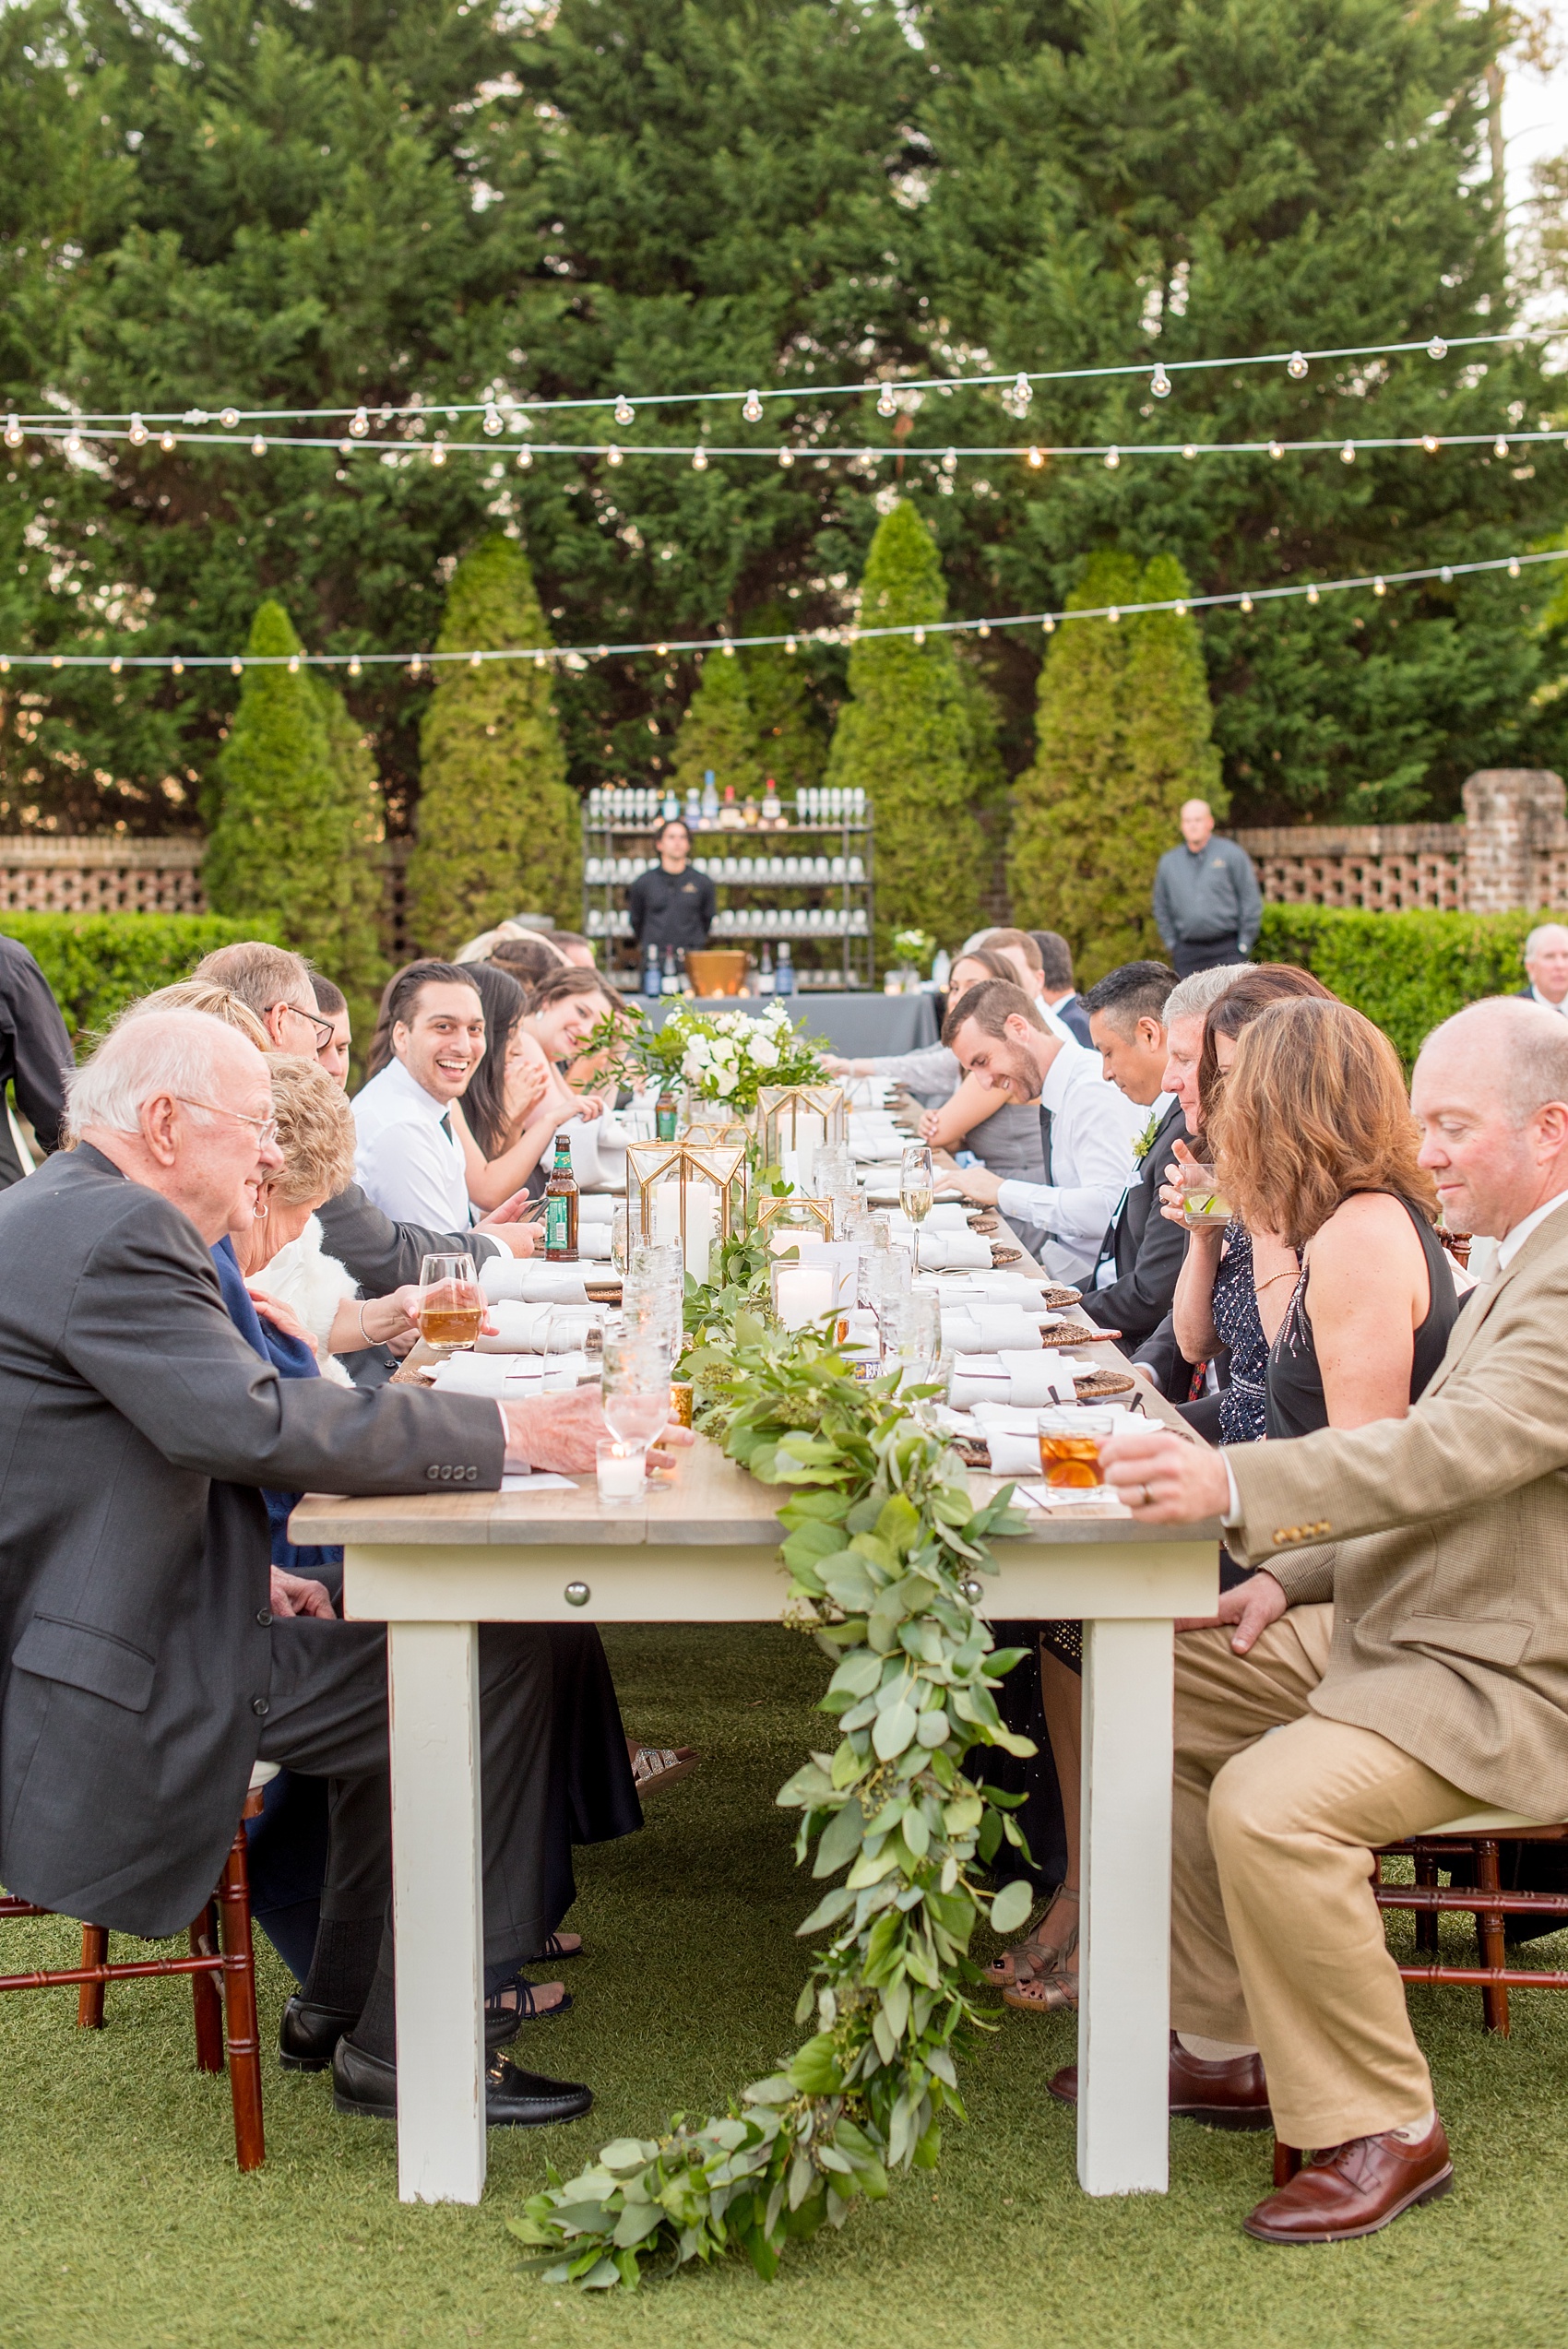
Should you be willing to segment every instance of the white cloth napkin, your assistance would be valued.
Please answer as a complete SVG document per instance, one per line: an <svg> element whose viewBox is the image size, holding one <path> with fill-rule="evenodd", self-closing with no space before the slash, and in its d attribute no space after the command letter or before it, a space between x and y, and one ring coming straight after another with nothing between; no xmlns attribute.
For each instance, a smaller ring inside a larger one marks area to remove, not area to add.
<svg viewBox="0 0 1568 2349"><path fill-rule="evenodd" d="M928 1235L937 1233L965 1233L968 1231L968 1212L962 1204L954 1201L933 1204L921 1228L922 1240ZM898 1211L890 1217L890 1228L894 1237L905 1244L912 1241L915 1227L909 1218Z"/></svg>
<svg viewBox="0 0 1568 2349"><path fill-rule="evenodd" d="M1006 1351L1039 1351L1042 1345L1039 1325L1018 1307L991 1305L978 1302L970 1308L956 1311L943 1310L943 1350L962 1354L1000 1355Z"/></svg>
<svg viewBox="0 0 1568 2349"><path fill-rule="evenodd" d="M921 1270L990 1268L992 1262L992 1244L986 1238L967 1230L952 1232L921 1231L919 1251Z"/></svg>
<svg viewBox="0 0 1568 2349"><path fill-rule="evenodd" d="M624 1202L610 1192L579 1197L579 1232L588 1225L611 1227L616 1208Z"/></svg>
<svg viewBox="0 0 1568 2349"><path fill-rule="evenodd" d="M1021 1496L1030 1506L1041 1509L1090 1506L1103 1513L1130 1517L1132 1513L1111 1498L1109 1489L1104 1488L1057 1488L1041 1483L1019 1487Z"/></svg>
<svg viewBox="0 0 1568 2349"><path fill-rule="evenodd" d="M480 1286L490 1303L510 1300L535 1303L549 1301L585 1304L588 1301L581 1270L572 1265L555 1265L499 1254L486 1260L480 1269Z"/></svg>
<svg viewBox="0 0 1568 2349"><path fill-rule="evenodd" d="M490 1307L489 1319L495 1324L493 1335L482 1332L476 1342L476 1350L482 1354L526 1354L581 1352L586 1326L603 1318L596 1307L559 1310L550 1303L531 1304L504 1299Z"/></svg>
<svg viewBox="0 0 1568 2349"><path fill-rule="evenodd" d="M552 1490L573 1490L576 1489L571 1477L549 1472L522 1471L504 1473L500 1489L504 1492L540 1493Z"/></svg>
<svg viewBox="0 0 1568 2349"><path fill-rule="evenodd" d="M1074 1376L1075 1366L1069 1358L1053 1350L1034 1355L1012 1354L1010 1367L998 1356L976 1355L956 1357L947 1401L956 1408L977 1407L985 1404L1004 1404L1018 1407L1036 1407L1076 1400Z"/></svg>
<svg viewBox="0 0 1568 2349"><path fill-rule="evenodd" d="M588 1222L581 1214L580 1209L598 1203L582 1199L579 1203L578 1250L580 1258L597 1262L609 1261L612 1252L612 1228L609 1220Z"/></svg>
<svg viewBox="0 0 1568 2349"><path fill-rule="evenodd" d="M436 1388L442 1393L481 1395L503 1399L519 1399L526 1394L573 1389L588 1370L588 1357L582 1352L549 1356L548 1360L536 1355L457 1354L434 1366L432 1374Z"/></svg>

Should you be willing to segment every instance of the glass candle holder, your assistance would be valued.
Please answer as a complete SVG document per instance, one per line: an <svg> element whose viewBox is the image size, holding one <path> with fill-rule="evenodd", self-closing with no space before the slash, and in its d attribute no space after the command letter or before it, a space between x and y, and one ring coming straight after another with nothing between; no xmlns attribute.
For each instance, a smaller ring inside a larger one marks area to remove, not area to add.
<svg viewBox="0 0 1568 2349"><path fill-rule="evenodd" d="M780 1259L771 1266L770 1279L772 1309L775 1320L785 1330L796 1330L823 1323L835 1312L836 1277L831 1264L799 1264Z"/></svg>
<svg viewBox="0 0 1568 2349"><path fill-rule="evenodd" d="M636 1504L646 1498L647 1470L646 1447L613 1438L600 1439L596 1445L597 1489L600 1504L607 1508Z"/></svg>

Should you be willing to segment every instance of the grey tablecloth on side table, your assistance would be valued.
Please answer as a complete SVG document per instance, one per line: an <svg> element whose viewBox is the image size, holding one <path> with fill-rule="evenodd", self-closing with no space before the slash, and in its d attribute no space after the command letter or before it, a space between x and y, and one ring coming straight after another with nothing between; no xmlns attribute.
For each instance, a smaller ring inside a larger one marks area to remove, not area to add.
<svg viewBox="0 0 1568 2349"><path fill-rule="evenodd" d="M936 998L928 993L891 997L873 992L813 991L788 999L795 1026L805 1035L825 1039L831 1050L848 1059L906 1053L928 1047L939 1040ZM738 1011L758 1017L770 1007L768 998L700 998L683 1006L678 999L648 1002L640 998L632 999L659 1026L674 1009L688 1008L707 1013Z"/></svg>

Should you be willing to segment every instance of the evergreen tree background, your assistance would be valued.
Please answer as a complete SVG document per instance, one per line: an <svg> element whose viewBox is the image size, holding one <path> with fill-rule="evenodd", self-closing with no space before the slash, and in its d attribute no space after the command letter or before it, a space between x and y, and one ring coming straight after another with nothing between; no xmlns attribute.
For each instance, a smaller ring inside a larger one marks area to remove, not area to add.
<svg viewBox="0 0 1568 2349"><path fill-rule="evenodd" d="M1151 895L1158 857L1178 838L1178 810L1186 798L1206 798L1221 819L1227 813L1198 629L1191 616L1147 612L1116 622L1087 619L1058 625L1040 670L1036 759L1016 784L1008 877L1015 919L1026 926L1059 930L1073 947L1080 986L1086 987L1121 962L1147 955L1166 958L1152 916ZM1191 589L1175 558L1159 556L1142 570L1126 555L1110 551L1091 558L1069 610L1183 599Z"/></svg>
<svg viewBox="0 0 1568 2349"><path fill-rule="evenodd" d="M547 912L570 928L580 916L581 851L577 805L566 783L552 673L527 661L441 665L420 736L422 780L416 844L407 867L410 923L422 952L454 953L469 937L524 910ZM516 541L495 532L459 563L452 578L436 649L445 652L548 646L551 640L526 556Z"/></svg>
<svg viewBox="0 0 1568 2349"><path fill-rule="evenodd" d="M382 896L381 806L374 761L336 689L306 670L246 666L232 733L215 763L216 788L209 799L212 822L203 876L213 912L258 920L315 963L340 986L362 1021L386 975L377 942ZM256 611L246 648L255 658L284 662L302 647L283 606L270 599Z"/></svg>
<svg viewBox="0 0 1568 2349"><path fill-rule="evenodd" d="M848 698L839 712L826 771L828 788L863 788L873 808L878 959L889 958L894 931L919 926L939 939L960 937L980 925L986 844L973 807L977 777L987 773L988 711L962 675L951 639L861 636L849 655ZM910 501L901 500L885 516L873 538L861 585L859 619L861 628L940 622L946 614L946 593L937 545Z"/></svg>
<svg viewBox="0 0 1568 2349"><path fill-rule="evenodd" d="M697 683L680 723L674 748L674 777L682 796L703 789L706 773L711 770L721 802L727 787L732 786L738 801L761 791L763 777L756 725L750 698L746 663L741 654L710 653L703 658Z"/></svg>
<svg viewBox="0 0 1568 2349"><path fill-rule="evenodd" d="M1406 358L1182 374L1157 399L1148 374L1038 386L1026 415L997 390L906 394L905 482L936 534L956 612L1062 609L1094 547L1175 556L1203 591L1506 554L1562 527L1562 464L1491 445L1561 405L1538 350L1492 345L1430 361L1424 344L1507 326L1527 285L1509 279L1502 181L1490 177L1487 77L1511 13L1447 0L1258 0L1243 10L1139 0L593 0L507 14L448 0L291 7L277 0L188 0L177 23L130 0L31 1L0 16L0 407L111 411L422 402L427 442L453 400L612 397L623 388L788 386L754 426L727 406L646 410L617 437L861 445L885 460L739 461L507 460L513 438L440 468L278 446L267 454L107 442L90 465L35 439L0 457L0 637L12 649L232 653L265 597L281 592L314 651L427 650L440 628L445 567L496 528L524 532L548 620L564 645L747 630L775 608L807 634L843 627L878 518L870 481L888 479L893 420L814 386L971 369L1066 368L1408 339ZM1568 765L1562 629L1537 627L1551 588L1540 573L1214 614L1202 632L1225 774L1238 821L1453 813L1466 771L1485 765ZM0 826L191 830L238 694L225 668L46 673L0 692ZM555 681L571 781L662 780L692 666L624 658ZM349 704L373 747L393 834L414 830L426 685L368 662ZM1286 457L1138 457L1139 444L1479 432L1479 446ZM982 655L1012 774L1030 764L1039 639L997 632ZM950 442L1116 442L1123 463L940 462ZM816 646L800 666L818 743L845 689L843 652ZM552 414L547 437L602 438L602 410Z"/></svg>

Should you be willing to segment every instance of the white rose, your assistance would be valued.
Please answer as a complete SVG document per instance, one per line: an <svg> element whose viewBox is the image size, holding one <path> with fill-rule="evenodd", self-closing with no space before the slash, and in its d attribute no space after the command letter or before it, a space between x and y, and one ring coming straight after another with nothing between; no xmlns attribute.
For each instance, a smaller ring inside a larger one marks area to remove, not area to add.
<svg viewBox="0 0 1568 2349"><path fill-rule="evenodd" d="M718 1097L725 1098L733 1093L738 1080L738 1071L732 1067L726 1066L716 1069L711 1074L709 1090Z"/></svg>
<svg viewBox="0 0 1568 2349"><path fill-rule="evenodd" d="M768 1070L777 1067L780 1056L777 1046L766 1037L760 1036L753 1039L750 1049L750 1057L756 1069Z"/></svg>
<svg viewBox="0 0 1568 2349"><path fill-rule="evenodd" d="M708 1060L711 1049L708 1038L700 1033L692 1038L686 1049L685 1061L701 1065Z"/></svg>

